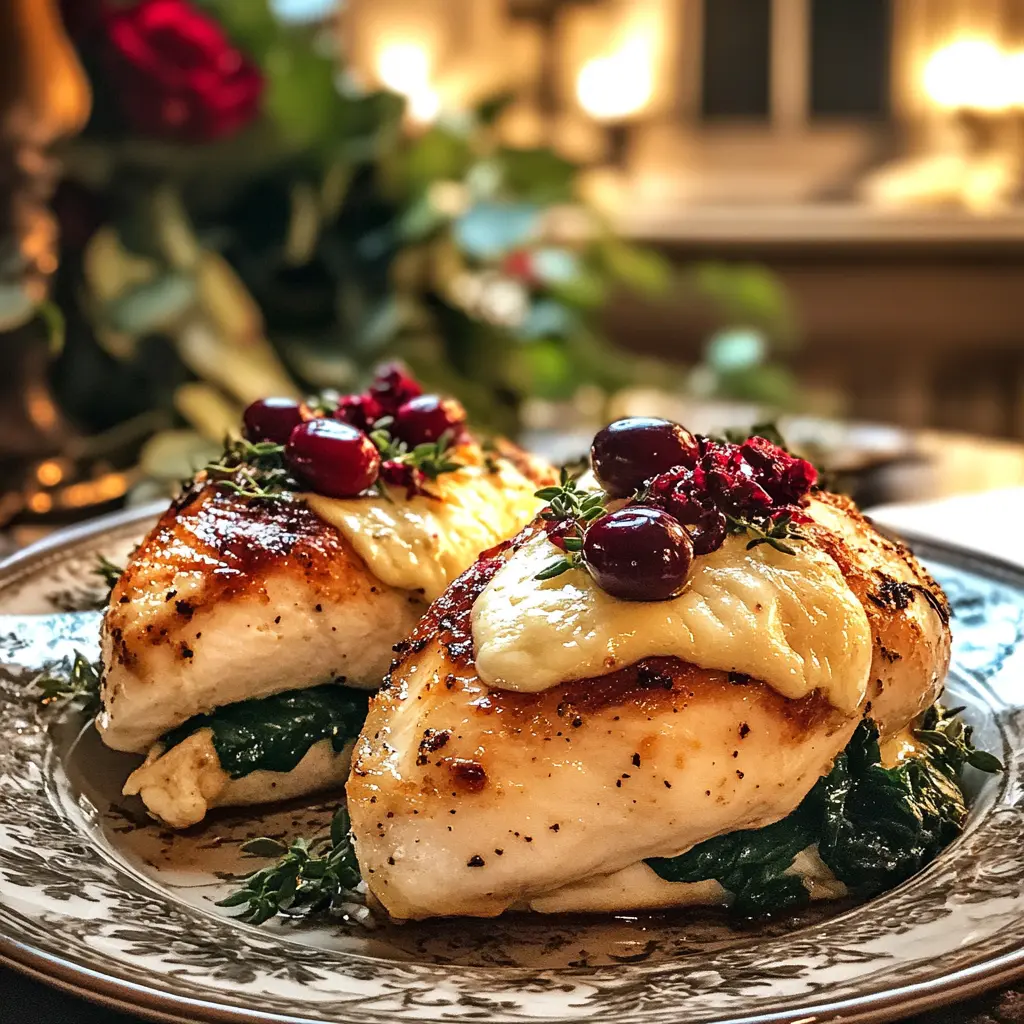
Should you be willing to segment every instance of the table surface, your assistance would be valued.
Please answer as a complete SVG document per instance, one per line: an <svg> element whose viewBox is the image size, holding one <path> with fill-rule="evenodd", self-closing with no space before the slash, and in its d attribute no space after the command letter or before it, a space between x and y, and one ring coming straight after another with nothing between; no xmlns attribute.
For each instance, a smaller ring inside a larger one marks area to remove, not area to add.
<svg viewBox="0 0 1024 1024"><path fill-rule="evenodd" d="M967 492L977 492L997 488L1024 486L1024 446L939 434L923 434L919 436L920 447L927 453L930 470L926 479L921 481L916 496L932 498ZM114 1012L55 990L0 966L0 1024L117 1024L137 1024L137 1018ZM937 1011L907 1019L906 1024L1024 1024L1024 988L1022 984ZM934 532L935 507L929 513L930 532ZM901 523L899 514L892 516L894 524ZM958 508L952 518L959 520L962 516ZM1023 490L1017 499L1024 505Z"/></svg>

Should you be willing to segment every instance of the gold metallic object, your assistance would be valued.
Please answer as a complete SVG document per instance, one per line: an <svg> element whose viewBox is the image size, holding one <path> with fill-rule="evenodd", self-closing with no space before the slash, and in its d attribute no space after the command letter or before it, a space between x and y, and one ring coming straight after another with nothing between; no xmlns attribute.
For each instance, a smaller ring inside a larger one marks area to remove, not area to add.
<svg viewBox="0 0 1024 1024"><path fill-rule="evenodd" d="M57 225L47 205L57 182L58 166L48 152L53 143L80 130L87 120L91 102L89 84L64 31L55 0L1 0L0 5L0 331L12 329L30 318L34 309L46 297L47 281L57 267Z"/></svg>

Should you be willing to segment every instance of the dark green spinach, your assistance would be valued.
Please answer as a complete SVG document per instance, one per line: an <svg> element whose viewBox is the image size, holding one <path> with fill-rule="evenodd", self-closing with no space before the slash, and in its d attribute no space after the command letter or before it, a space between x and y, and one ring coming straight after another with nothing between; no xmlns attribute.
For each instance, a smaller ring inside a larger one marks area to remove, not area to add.
<svg viewBox="0 0 1024 1024"><path fill-rule="evenodd" d="M369 694L335 684L326 684L318 687L278 694L267 698L248 700L224 706L210 714L196 716L163 737L167 750L205 726L212 730L214 746L223 769L233 778L239 778L257 770L287 772L294 769L311 746L324 739L331 739L336 752L357 737L367 714Z"/></svg>
<svg viewBox="0 0 1024 1024"><path fill-rule="evenodd" d="M714 879L733 895L733 909L743 916L758 916L804 905L810 897L797 876L785 874L796 854L815 843L822 860L853 894L866 898L899 884L926 865L961 832L968 812L958 777L966 764L988 773L1003 768L996 757L972 746L970 729L957 716L961 709L946 710L937 705L925 713L915 734L920 752L889 769L881 764L877 726L870 720L861 721L847 747L796 810L785 819L760 829L738 831L704 841L680 856L647 860L658 875L668 881L691 882Z"/></svg>

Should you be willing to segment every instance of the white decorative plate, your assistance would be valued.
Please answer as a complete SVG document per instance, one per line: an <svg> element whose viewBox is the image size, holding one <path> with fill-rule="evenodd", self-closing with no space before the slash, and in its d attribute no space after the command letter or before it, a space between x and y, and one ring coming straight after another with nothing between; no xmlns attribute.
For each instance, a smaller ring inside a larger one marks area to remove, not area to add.
<svg viewBox="0 0 1024 1024"><path fill-rule="evenodd" d="M230 874L248 870L237 849L247 836L306 833L330 819L331 800L251 817L225 815L178 836L147 822L117 791L131 759L106 750L82 718L41 709L27 684L42 664L78 649L95 657L98 612L77 610L101 597L92 571L97 553L121 559L156 515L151 509L114 516L63 534L0 564L0 956L18 968L91 998L163 1019L401 1024L407 1021L655 1024L890 1019L1006 982L1024 969L1024 573L954 550L923 544L917 549L948 592L955 610L951 701L965 705L980 744L1002 756L1008 770L1003 776L969 778L972 809L967 833L924 872L885 896L863 904L820 909L766 925L740 926L715 913L607 918L518 917L399 926L332 923L314 928L275 922L258 929L234 922L213 903L231 888Z"/></svg>

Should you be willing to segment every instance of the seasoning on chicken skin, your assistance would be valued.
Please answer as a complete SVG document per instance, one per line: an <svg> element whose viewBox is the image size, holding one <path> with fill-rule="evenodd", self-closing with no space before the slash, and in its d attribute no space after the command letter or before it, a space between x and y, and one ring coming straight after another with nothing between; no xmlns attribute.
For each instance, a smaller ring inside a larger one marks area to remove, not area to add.
<svg viewBox="0 0 1024 1024"><path fill-rule="evenodd" d="M838 708L816 690L794 700L758 678L658 652L585 678L568 680L537 692L517 692L484 684L477 669L474 607L502 569L537 538L529 528L516 541L483 557L437 601L403 648L386 685L374 699L355 753L348 793L357 853L370 892L396 919L451 915L492 916L512 907L549 911L629 909L721 900L716 884L664 883L642 862L649 857L672 857L711 837L776 822L792 812L849 741L862 717L869 715L893 741L941 689L949 658L948 609L942 592L905 548L884 538L844 499L821 492L811 498L805 544L827 554L856 603L869 648L859 659L856 706ZM562 655L552 643L533 652L538 664ZM716 661L714 650L699 651L705 664ZM735 605L735 593L728 592L719 610ZM666 615L664 603L652 603L651 615ZM771 624L782 636L793 623ZM804 863L803 870L813 877L819 865Z"/></svg>

